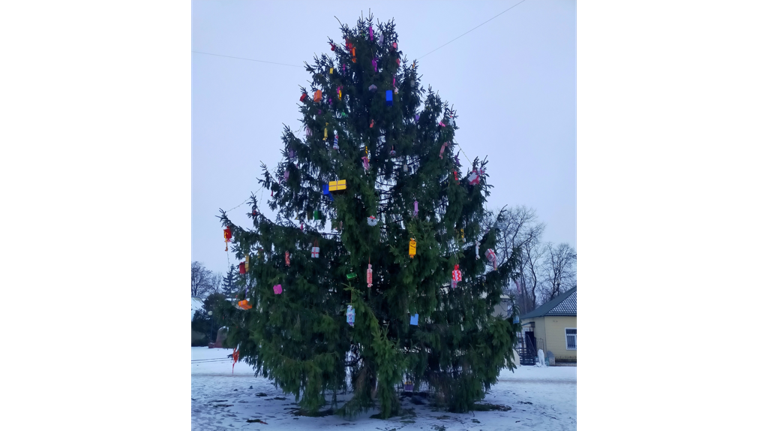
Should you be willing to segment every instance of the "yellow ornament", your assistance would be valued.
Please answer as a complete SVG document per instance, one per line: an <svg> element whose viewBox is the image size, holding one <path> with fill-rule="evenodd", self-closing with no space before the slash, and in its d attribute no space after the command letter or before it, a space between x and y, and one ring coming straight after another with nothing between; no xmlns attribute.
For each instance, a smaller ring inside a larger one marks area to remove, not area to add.
<svg viewBox="0 0 768 431"><path fill-rule="evenodd" d="M333 68L330 68L330 74L333 74Z"/></svg>
<svg viewBox="0 0 768 431"><path fill-rule="evenodd" d="M328 123L326 123L326 128L324 130L324 139L326 139L327 141L328 135L328 131L327 129Z"/></svg>
<svg viewBox="0 0 768 431"><path fill-rule="evenodd" d="M249 255L246 255L245 258L245 269L247 273L249 270Z"/></svg>
<svg viewBox="0 0 768 431"><path fill-rule="evenodd" d="M367 145L365 148L366 153L366 157L370 156L369 155Z"/></svg>
<svg viewBox="0 0 768 431"><path fill-rule="evenodd" d="M416 252L416 246L417 244L415 239L413 238L411 238L409 245L409 254L410 258L413 258L415 256Z"/></svg>

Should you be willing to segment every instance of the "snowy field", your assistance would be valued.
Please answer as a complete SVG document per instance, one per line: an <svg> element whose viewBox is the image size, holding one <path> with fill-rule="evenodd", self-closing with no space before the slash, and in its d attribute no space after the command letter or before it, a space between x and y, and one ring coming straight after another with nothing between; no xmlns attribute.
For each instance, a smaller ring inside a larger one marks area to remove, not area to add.
<svg viewBox="0 0 768 431"><path fill-rule="evenodd" d="M419 397L403 398L402 405L407 414L386 420L370 419L379 410L371 410L352 420L333 415L313 418L293 415L296 407L294 396L284 394L266 379L254 377L254 372L247 364L240 362L235 365L233 375L232 360L226 357L233 352L229 349L209 349L205 347L192 347L192 403L192 430L230 430L235 429L258 430L425 430L469 430L484 431L530 429L543 430L576 430L576 367L520 367L515 372L503 370L497 383L481 403L502 404L512 408L507 411L491 411L456 414L433 409L427 404L414 404L413 400L419 401ZM247 422L249 420L260 420L267 423Z"/></svg>

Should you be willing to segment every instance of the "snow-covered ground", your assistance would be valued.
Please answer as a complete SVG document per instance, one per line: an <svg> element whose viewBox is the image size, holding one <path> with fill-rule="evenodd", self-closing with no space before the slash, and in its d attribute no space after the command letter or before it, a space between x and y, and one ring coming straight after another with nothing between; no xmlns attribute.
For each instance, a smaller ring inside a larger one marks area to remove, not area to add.
<svg viewBox="0 0 768 431"><path fill-rule="evenodd" d="M516 429L557 430L576 430L576 367L542 367L522 366L515 371L503 370L497 383L486 396L482 403L501 404L511 407L509 411L472 412L464 414L454 414L439 410L435 412L428 404L416 405L407 397L402 402L403 408L411 413L385 420L369 418L378 410L369 411L352 420L333 415L313 418L292 415L296 406L294 397L277 389L266 379L254 377L254 373L250 366L240 361L232 368L232 360L226 357L233 352L229 349L209 349L205 347L192 347L192 430L229 430L236 429L259 430L301 430L330 429L353 430L464 430L487 431ZM260 419L266 424L246 421Z"/></svg>

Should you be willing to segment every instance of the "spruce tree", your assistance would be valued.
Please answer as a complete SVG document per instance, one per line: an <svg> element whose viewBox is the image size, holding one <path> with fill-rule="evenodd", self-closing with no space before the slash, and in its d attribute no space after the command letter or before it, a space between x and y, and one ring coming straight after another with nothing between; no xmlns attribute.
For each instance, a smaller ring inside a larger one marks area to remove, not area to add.
<svg viewBox="0 0 768 431"><path fill-rule="evenodd" d="M328 52L305 66L311 77L310 88L301 88L299 105L305 134L297 136L286 126L281 140L284 159L274 175L262 164L261 186L272 191L268 205L276 214L274 221L255 211L252 227L235 226L222 210L221 223L233 233L232 247L240 260L248 254L250 264L239 295L253 308L244 310L231 307L223 312L229 331L226 345L239 347L240 358L287 393L293 393L304 410L313 414L329 402L336 407L338 391L353 391L352 397L338 411L349 416L377 406L383 419L399 413L398 392L405 380L434 394L436 403L456 412L467 412L496 381L502 367L513 367L513 347L519 325L493 315L505 281L511 277L517 256L495 269L485 252L494 248L495 230L482 231L484 205L492 187L487 181L486 162L476 159L462 170L454 137L457 113L429 88L421 88L417 62L410 63L398 48L394 21L375 25L372 18L360 19L355 27L341 26L343 44L329 39ZM345 180L347 189L334 191L331 182ZM458 264L462 281L452 284L452 273ZM348 323L347 309L355 309L354 325ZM366 278L369 267L373 271L370 288ZM311 255L314 246L319 247L318 258ZM333 397L326 401L324 393L329 390ZM414 240L415 255L408 254Z"/></svg>
<svg viewBox="0 0 768 431"><path fill-rule="evenodd" d="M234 265L230 265L230 267L226 275L222 280L221 289L226 298L234 298L236 294L240 291L241 287L240 283L238 283L239 274L237 270Z"/></svg>

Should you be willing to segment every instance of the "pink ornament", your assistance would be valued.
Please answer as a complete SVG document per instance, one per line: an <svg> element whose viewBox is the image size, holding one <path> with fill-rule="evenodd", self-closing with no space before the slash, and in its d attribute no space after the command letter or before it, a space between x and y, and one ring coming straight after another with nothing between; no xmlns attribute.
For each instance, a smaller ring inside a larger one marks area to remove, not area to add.
<svg viewBox="0 0 768 431"><path fill-rule="evenodd" d="M460 272L459 266L460 265L456 264L453 271L452 272L452 279L457 282L462 281L461 270Z"/></svg>
<svg viewBox="0 0 768 431"><path fill-rule="evenodd" d="M281 294L282 292L282 287L279 283L278 285L273 286L274 293L277 294Z"/></svg>
<svg viewBox="0 0 768 431"><path fill-rule="evenodd" d="M286 266L290 266L290 255L288 251L286 251L285 254L285 258Z"/></svg>
<svg viewBox="0 0 768 431"><path fill-rule="evenodd" d="M369 262L367 272L367 287L372 287L372 266Z"/></svg>
<svg viewBox="0 0 768 431"><path fill-rule="evenodd" d="M495 253L492 249L488 249L485 254L485 255L489 262L493 264L494 270L498 269L497 268L497 258Z"/></svg>
<svg viewBox="0 0 768 431"><path fill-rule="evenodd" d="M370 168L369 161L368 157L364 156L362 158L363 162L363 166L366 172Z"/></svg>
<svg viewBox="0 0 768 431"><path fill-rule="evenodd" d="M446 127L446 126L442 121L438 123L440 124L439 125L442 127Z"/></svg>
<svg viewBox="0 0 768 431"><path fill-rule="evenodd" d="M445 149L448 144L446 141L441 147L439 156L441 160L443 158L443 154Z"/></svg>
<svg viewBox="0 0 768 431"><path fill-rule="evenodd" d="M377 60L375 58L373 59L372 60L372 65L375 72L378 72L377 64Z"/></svg>
<svg viewBox="0 0 768 431"><path fill-rule="evenodd" d="M480 174L476 171L478 170L473 170L468 177L470 186L471 185L478 185L481 179Z"/></svg>

